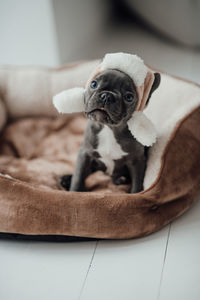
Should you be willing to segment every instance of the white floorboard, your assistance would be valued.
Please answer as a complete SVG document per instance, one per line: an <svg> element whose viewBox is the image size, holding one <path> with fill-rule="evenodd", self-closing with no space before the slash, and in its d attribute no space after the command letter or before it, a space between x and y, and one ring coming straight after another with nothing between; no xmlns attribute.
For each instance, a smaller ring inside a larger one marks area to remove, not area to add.
<svg viewBox="0 0 200 300"><path fill-rule="evenodd" d="M83 291L80 298L82 300L112 300L110 299L117 300L152 300L157 298L165 252L167 242L169 225L162 230L148 237L133 240L119 241L99 241L95 254Z"/></svg>
<svg viewBox="0 0 200 300"><path fill-rule="evenodd" d="M175 300L179 299L184 300L200 300L200 285L199 281L200 277L200 199L199 199L194 205L188 212L178 219L173 222L171 227L169 240L166 259L164 268L159 300Z"/></svg>
<svg viewBox="0 0 200 300"><path fill-rule="evenodd" d="M15 241L6 241L0 240L0 299L3 300L58 300L77 300L80 294L81 289L92 257L96 242L57 243L51 243Z"/></svg>

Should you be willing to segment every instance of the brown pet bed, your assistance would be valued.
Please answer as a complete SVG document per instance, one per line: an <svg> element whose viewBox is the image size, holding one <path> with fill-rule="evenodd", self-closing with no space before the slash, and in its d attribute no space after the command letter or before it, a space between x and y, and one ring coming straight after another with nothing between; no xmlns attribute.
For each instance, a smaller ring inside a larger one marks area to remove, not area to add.
<svg viewBox="0 0 200 300"><path fill-rule="evenodd" d="M52 96L65 89L77 86L84 86L90 74L99 61L93 61L84 63L74 64L60 69L32 68L0 68L0 123L1 129L0 155L0 232L5 234L10 233L15 234L49 236L54 235L99 238L130 238L143 236L154 232L185 212L192 204L200 191L200 87L193 83L162 74L160 87L153 95L145 112L155 125L158 132L158 140L150 150L144 182L145 190L137 194L128 194L130 187L125 185L114 186L109 177L99 171L86 179L87 192L81 193L63 191L58 181L61 175L73 172L78 150L82 140L87 120L80 114L59 117L52 104ZM2 125L7 121L6 126Z"/></svg>

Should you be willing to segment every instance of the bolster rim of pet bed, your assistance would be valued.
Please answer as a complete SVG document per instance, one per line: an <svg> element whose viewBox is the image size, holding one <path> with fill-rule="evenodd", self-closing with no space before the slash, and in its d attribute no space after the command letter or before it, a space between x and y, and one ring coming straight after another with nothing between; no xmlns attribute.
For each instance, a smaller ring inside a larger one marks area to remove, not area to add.
<svg viewBox="0 0 200 300"><path fill-rule="evenodd" d="M179 120L175 120L170 132L163 146L159 146L161 150L159 162L154 170L149 162L144 183L146 189L138 194L89 192L77 193L40 187L21 180L4 171L0 164L0 232L27 235L47 235L70 236L94 238L119 239L139 237L147 235L158 230L189 209L200 191L200 163L199 159L200 147L200 86L162 73L161 80L173 82L179 88L183 87L188 89L188 93L195 99L193 104L183 112ZM58 70L42 68L0 68L0 95L9 117L14 118L42 115L53 116L57 115L51 103L52 96L60 91L77 85L84 86L88 76L99 61L91 61L78 64ZM152 95L151 104L145 112L151 116L159 100L159 91L157 96ZM25 73L28 76L32 91L38 91L32 97L30 87L28 91L22 91ZM156 143L150 151L151 164L155 164L154 159L157 153ZM20 102L30 94L29 105L23 110ZM13 84L18 79L18 91L14 93ZM158 142L161 140L166 128L158 134ZM181 96L177 95L177 102L181 102ZM30 101L35 108L30 110ZM155 123L160 121L155 117ZM12 105L15 99L14 108Z"/></svg>

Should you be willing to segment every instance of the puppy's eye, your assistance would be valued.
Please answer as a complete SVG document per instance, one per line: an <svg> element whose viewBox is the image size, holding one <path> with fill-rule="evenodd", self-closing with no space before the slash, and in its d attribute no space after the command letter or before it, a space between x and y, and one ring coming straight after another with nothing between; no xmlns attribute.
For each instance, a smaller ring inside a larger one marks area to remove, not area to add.
<svg viewBox="0 0 200 300"><path fill-rule="evenodd" d="M93 80L90 85L91 88L94 89L96 88L98 84L96 80Z"/></svg>
<svg viewBox="0 0 200 300"><path fill-rule="evenodd" d="M125 100L129 102L133 101L134 97L134 95L133 94L129 92L130 93L126 93L125 98Z"/></svg>

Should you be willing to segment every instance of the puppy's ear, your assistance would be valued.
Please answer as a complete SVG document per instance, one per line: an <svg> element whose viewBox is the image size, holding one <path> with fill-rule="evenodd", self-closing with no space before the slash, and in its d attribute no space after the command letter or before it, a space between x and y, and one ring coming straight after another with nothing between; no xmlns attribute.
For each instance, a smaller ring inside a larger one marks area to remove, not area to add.
<svg viewBox="0 0 200 300"><path fill-rule="evenodd" d="M147 106L150 98L153 92L159 87L161 78L160 73L156 73L158 72L154 73L154 80L153 84L149 93L149 95L146 102L146 106Z"/></svg>

